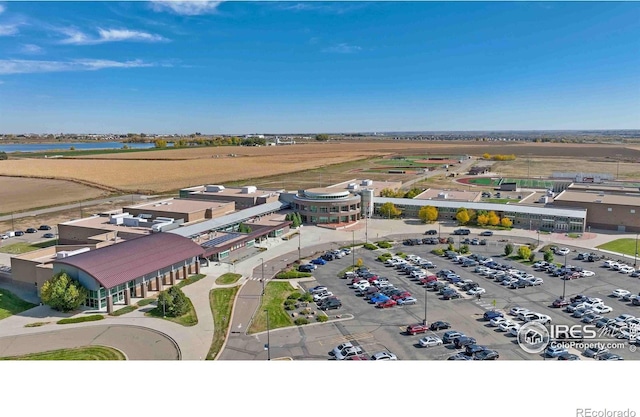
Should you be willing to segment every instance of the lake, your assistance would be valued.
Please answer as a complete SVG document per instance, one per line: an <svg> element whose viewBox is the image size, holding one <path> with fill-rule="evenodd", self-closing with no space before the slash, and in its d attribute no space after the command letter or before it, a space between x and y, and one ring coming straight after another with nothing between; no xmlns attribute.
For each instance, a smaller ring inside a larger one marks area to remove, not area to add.
<svg viewBox="0 0 640 417"><path fill-rule="evenodd" d="M19 144L14 144L0 145L0 150L7 153L20 152L67 151L73 146L77 150L119 149L121 149L125 144L121 142L57 142L55 143ZM126 143L127 147L135 149L146 149L155 147L155 143Z"/></svg>

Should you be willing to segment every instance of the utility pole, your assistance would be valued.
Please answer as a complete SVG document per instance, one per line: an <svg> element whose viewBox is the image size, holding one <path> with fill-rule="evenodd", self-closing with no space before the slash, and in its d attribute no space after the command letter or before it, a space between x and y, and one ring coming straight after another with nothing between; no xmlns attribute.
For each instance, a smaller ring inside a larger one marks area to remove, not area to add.
<svg viewBox="0 0 640 417"><path fill-rule="evenodd" d="M269 314L268 310L264 310L266 314L267 330L267 342L265 346L265 350L267 350L267 354L268 356L267 360L270 361L271 357L270 356L270 331Z"/></svg>

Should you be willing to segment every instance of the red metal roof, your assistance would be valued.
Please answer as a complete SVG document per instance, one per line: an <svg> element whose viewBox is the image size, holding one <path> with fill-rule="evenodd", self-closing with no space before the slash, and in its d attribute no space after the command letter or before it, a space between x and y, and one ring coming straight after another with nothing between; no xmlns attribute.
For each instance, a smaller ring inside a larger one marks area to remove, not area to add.
<svg viewBox="0 0 640 417"><path fill-rule="evenodd" d="M189 239L181 236L169 233L156 233L91 251L56 260L53 263L70 265L84 271L93 277L104 287L108 289L127 282L134 279L196 256L200 256L204 251L200 246Z"/></svg>

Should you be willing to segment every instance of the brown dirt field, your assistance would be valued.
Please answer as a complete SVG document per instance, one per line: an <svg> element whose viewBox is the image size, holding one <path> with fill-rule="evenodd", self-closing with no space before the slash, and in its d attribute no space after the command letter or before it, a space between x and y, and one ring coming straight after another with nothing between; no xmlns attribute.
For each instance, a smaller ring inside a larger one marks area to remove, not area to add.
<svg viewBox="0 0 640 417"><path fill-rule="evenodd" d="M89 199L100 198L109 194L105 191L69 181L29 178L0 177L0 213L10 213L37 207L51 206Z"/></svg>

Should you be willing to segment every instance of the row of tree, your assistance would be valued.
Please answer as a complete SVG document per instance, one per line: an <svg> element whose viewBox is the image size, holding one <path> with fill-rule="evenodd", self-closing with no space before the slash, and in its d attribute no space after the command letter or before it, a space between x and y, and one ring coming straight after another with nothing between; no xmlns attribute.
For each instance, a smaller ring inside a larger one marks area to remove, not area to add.
<svg viewBox="0 0 640 417"><path fill-rule="evenodd" d="M512 222L509 218L505 217L500 218L494 211L478 210L479 211L471 210L462 207L457 210L456 219L460 225L475 224L479 226L501 226L507 228L512 227ZM418 213L418 217L425 223L429 223L438 220L439 212L437 208L432 206L423 206ZM379 209L380 216L388 218L398 218L403 212L393 204L389 202L381 205Z"/></svg>
<svg viewBox="0 0 640 417"><path fill-rule="evenodd" d="M384 188L380 192L381 197L394 198L414 198L418 195L424 191L424 189L417 188L413 188L407 191L399 189Z"/></svg>
<svg viewBox="0 0 640 417"><path fill-rule="evenodd" d="M293 222L292 223L292 228L296 228L302 225L302 219L300 213L296 212L291 212L293 213L290 213L285 216L285 220Z"/></svg>
<svg viewBox="0 0 640 417"><path fill-rule="evenodd" d="M483 153L482 158L486 160L503 161L511 161L516 159L516 157L514 154L508 155L498 154L492 155L488 153Z"/></svg>

